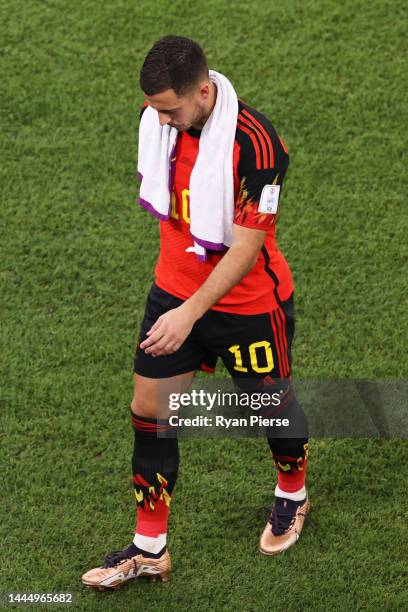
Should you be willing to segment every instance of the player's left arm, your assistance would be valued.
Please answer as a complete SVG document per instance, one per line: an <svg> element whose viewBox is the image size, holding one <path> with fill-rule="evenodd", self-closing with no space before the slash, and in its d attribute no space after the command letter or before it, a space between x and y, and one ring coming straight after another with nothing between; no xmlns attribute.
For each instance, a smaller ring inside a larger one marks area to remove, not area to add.
<svg viewBox="0 0 408 612"><path fill-rule="evenodd" d="M225 295L247 275L256 263L259 252L263 245L266 231L244 227L233 224L233 242L230 248L217 264L201 287L179 307L171 310L161 316L147 333L148 337L140 346L145 352L156 356L169 354L175 352L181 345L187 337L196 321Z"/></svg>

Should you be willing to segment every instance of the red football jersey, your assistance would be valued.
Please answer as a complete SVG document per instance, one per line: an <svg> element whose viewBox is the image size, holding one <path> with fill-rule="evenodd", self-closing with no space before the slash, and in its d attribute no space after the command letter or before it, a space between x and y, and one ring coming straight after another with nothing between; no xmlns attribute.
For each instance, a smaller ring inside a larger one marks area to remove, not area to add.
<svg viewBox="0 0 408 612"><path fill-rule="evenodd" d="M277 214L259 211L261 196L264 186L282 185L289 161L287 150L271 124L262 114L251 108L240 100L233 159L235 204L234 223L245 227L266 230L267 234L255 266L246 276L211 308L217 310L240 314L257 314L269 312L278 307L277 299L287 300L293 291L292 277L288 264L276 245L275 236ZM225 252L208 251L207 262L200 262L194 252L186 252L194 243L190 233L189 188L190 176L198 154L200 131L192 129L186 132L179 132L175 151L176 159L170 220L160 222L160 253L155 269L155 281L160 288L181 299L188 299L204 282Z"/></svg>

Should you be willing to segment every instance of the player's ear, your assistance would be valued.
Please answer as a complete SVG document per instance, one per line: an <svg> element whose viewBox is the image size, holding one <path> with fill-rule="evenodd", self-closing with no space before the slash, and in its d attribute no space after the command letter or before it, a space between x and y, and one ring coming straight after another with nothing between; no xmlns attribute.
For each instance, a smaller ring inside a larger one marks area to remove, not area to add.
<svg viewBox="0 0 408 612"><path fill-rule="evenodd" d="M207 99L210 93L210 83L207 81L202 81L204 82L200 83L198 90L201 98L205 100L206 99Z"/></svg>

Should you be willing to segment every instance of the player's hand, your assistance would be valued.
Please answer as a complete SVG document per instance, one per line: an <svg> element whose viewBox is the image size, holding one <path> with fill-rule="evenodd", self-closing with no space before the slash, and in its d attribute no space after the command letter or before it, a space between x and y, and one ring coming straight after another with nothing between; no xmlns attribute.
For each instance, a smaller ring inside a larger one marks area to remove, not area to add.
<svg viewBox="0 0 408 612"><path fill-rule="evenodd" d="M159 317L155 323L147 333L147 338L140 345L141 349L155 357L170 354L174 352L178 349L188 336L197 318L192 313L185 302L180 306L169 311Z"/></svg>

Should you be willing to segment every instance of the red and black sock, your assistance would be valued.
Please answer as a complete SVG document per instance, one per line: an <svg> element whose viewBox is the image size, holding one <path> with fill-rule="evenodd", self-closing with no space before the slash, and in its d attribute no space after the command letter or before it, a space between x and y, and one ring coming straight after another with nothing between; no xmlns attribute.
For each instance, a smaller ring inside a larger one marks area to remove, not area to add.
<svg viewBox="0 0 408 612"><path fill-rule="evenodd" d="M290 425L288 432L272 430L271 428L266 428L267 439L277 471L278 479L278 485L275 494L283 497L286 492L289 498L299 501L302 496L306 496L305 482L308 453L308 424L306 416L294 393L289 379L272 381L274 387L279 386L281 397L281 401L277 407L269 406L263 410L266 416L279 417L288 421ZM291 436L284 438L285 434ZM272 388L269 383L267 388Z"/></svg>
<svg viewBox="0 0 408 612"><path fill-rule="evenodd" d="M285 439L281 438L268 438L268 442L277 471L278 479L278 487L282 492L295 493L305 486L306 471L308 456L308 438L302 438Z"/></svg>
<svg viewBox="0 0 408 612"><path fill-rule="evenodd" d="M134 448L132 460L132 467L134 491L137 507L137 521L135 533L152 538L156 538L167 533L167 527L170 504L177 477L179 464L179 456L178 441L176 437L160 437L160 434L166 434L169 430L169 421L139 416L132 413L132 422L134 430Z"/></svg>

